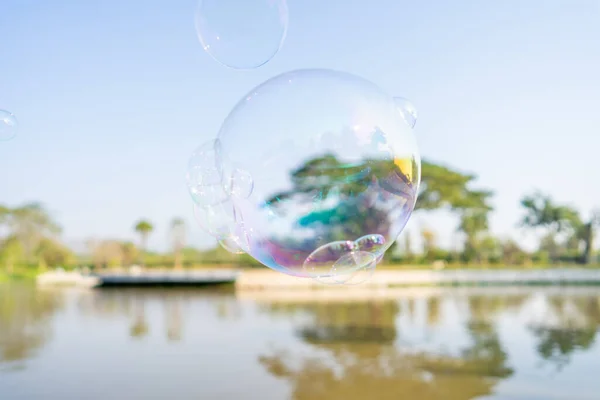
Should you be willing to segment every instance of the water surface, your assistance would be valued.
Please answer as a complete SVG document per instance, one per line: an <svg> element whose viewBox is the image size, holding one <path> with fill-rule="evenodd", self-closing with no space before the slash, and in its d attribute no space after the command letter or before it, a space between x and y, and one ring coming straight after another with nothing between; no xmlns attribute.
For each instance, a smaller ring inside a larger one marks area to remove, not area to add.
<svg viewBox="0 0 600 400"><path fill-rule="evenodd" d="M597 333L600 322L600 288L513 288L349 290L344 291L239 293L201 289L42 289L14 284L0 286L0 398L5 399L288 399L448 399L568 400L597 399L600 387L597 371L600 364L600 345Z"/></svg>

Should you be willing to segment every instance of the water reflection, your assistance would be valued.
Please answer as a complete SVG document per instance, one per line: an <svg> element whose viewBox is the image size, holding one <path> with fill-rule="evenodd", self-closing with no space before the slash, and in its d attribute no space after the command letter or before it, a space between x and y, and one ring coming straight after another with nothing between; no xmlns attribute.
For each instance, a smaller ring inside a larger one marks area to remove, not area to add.
<svg viewBox="0 0 600 400"><path fill-rule="evenodd" d="M589 349L595 344L597 331L600 326L600 297L590 296L571 298L563 296L553 296L548 298L548 308L544 316L544 322L537 321L529 325L530 329L537 340L537 351L543 360L553 365L559 370L566 366L571 360L573 353L584 352Z"/></svg>
<svg viewBox="0 0 600 400"><path fill-rule="evenodd" d="M171 342L178 342L184 337L185 319L189 316L187 310L191 304L199 302L209 302L214 313L219 319L226 320L240 319L240 310L231 289L204 289L200 291L192 289L129 289L123 290L111 289L103 291L90 291L77 297L77 307L82 316L112 319L124 317L129 320L129 334L132 339L143 339L151 333L151 326L148 315L149 313L153 315L160 313L163 318L163 326L160 328L167 340Z"/></svg>
<svg viewBox="0 0 600 400"><path fill-rule="evenodd" d="M348 297L300 292L284 297L273 292L247 293L185 289L41 290L33 287L0 285L0 393L9 393L8 398L164 398L212 398L243 399L251 389L261 398L320 399L361 399L375 395L379 398L457 399L544 398L570 399L593 398L600 388L592 370L600 354L597 333L600 323L600 289L573 288L515 289L498 288L391 290L381 293L348 290ZM100 384L85 365L92 365L110 380L123 381L119 389ZM60 383L63 375L82 383ZM240 381L234 386L228 384L234 375Z"/></svg>
<svg viewBox="0 0 600 400"><path fill-rule="evenodd" d="M0 285L0 364L5 363L11 364L15 369L20 367L14 363L22 362L35 356L38 350L42 348L52 335L51 318L63 305L61 293L50 291L36 291L32 289L14 285Z"/></svg>
<svg viewBox="0 0 600 400"><path fill-rule="evenodd" d="M511 376L514 371L508 364L508 356L502 345L493 323L474 320L465 324L471 343L454 356L433 352L411 351L393 346L398 335L396 322L400 310L398 301L336 304L327 303L295 305L269 304L264 308L275 313L300 313L312 315L308 323L298 329L298 334L304 342L316 347L321 351L317 356L306 357L301 355L293 356L291 351L279 349L268 355L263 355L258 359L270 373L289 382L293 389L293 398L298 400L327 398L342 399L363 399L376 393L378 398L385 399L404 395L421 399L468 399L491 393L495 380ZM427 324L436 325L440 322L441 297L425 298L425 311ZM497 304L508 304L497 299L482 302L480 298L468 299L469 308L480 311L485 310L488 317L492 315L489 311L498 310ZM409 299L407 310L414 318L415 308L414 299Z"/></svg>

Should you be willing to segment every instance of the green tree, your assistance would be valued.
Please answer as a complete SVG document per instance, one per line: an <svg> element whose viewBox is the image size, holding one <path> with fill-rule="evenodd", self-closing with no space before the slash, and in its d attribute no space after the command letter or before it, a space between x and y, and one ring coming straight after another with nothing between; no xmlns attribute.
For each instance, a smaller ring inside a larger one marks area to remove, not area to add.
<svg viewBox="0 0 600 400"><path fill-rule="evenodd" d="M592 257L594 238L595 234L594 230L600 225L600 210L594 210L590 219L587 223L583 223L576 227L576 232L575 237L584 243L583 252L581 259L581 262L585 264L592 262Z"/></svg>
<svg viewBox="0 0 600 400"><path fill-rule="evenodd" d="M32 256L37 246L43 238L53 238L61 232L61 227L54 220L44 206L39 203L30 203L11 209L3 208L2 213L4 216L2 218L8 226L9 232L13 236L22 244L25 255L28 258Z"/></svg>
<svg viewBox="0 0 600 400"><path fill-rule="evenodd" d="M186 239L186 226L184 220L180 218L174 218L171 223L171 228L170 233L172 242L174 257L174 261L175 269L182 269L182 249L184 248Z"/></svg>
<svg viewBox="0 0 600 400"><path fill-rule="evenodd" d="M21 243L15 236L10 236L4 240L0 248L0 260L5 267L7 273L11 274L14 272L14 268L15 264L24 260L25 256L25 252Z"/></svg>
<svg viewBox="0 0 600 400"><path fill-rule="evenodd" d="M411 177L411 172L405 172L393 160L379 159L366 159L359 162L344 162L329 153L307 161L291 173L291 190L274 194L264 202L276 214L285 209L284 204L292 198L301 203L322 206L325 202L320 200L331 200L331 206L325 209L317 207L307 214L298 218L298 225L314 228L323 241L307 247L313 247L337 240L345 240L358 237L367 232L383 234L387 236L390 231L404 226L408 217L408 208L412 206L416 196L416 187ZM473 189L470 184L477 178L473 175L464 174L424 160L422 166L422 178L415 210L428 210L447 209L454 212L465 213L471 210L492 210L488 201L493 192ZM387 197L387 204L383 204L378 186L393 195ZM389 209L397 209L397 214L391 217ZM412 172L418 168L413 162L411 166Z"/></svg>
<svg viewBox="0 0 600 400"><path fill-rule="evenodd" d="M583 222L578 211L568 206L556 204L549 196L538 191L530 195L523 197L521 204L526 213L522 220L521 225L528 228L541 228L546 230L546 245L552 241L556 245L551 248L550 255L551 261L556 261L558 257L560 249L557 239L559 234L567 234L567 245L570 238L575 240L575 245L572 241L571 247L578 251L577 241L581 241L585 244L580 261L586 263L590 263L593 246L593 233L594 227L600 224L600 213L594 212L588 223Z"/></svg>
<svg viewBox="0 0 600 400"><path fill-rule="evenodd" d="M418 210L429 210L448 209L452 211L477 210L490 210L493 208L487 203L493 194L493 192L486 190L477 190L471 188L472 183L477 179L476 175L462 173L445 166L423 160L422 165L421 184L419 190L419 195L415 209Z"/></svg>
<svg viewBox="0 0 600 400"><path fill-rule="evenodd" d="M142 265L145 265L144 260L144 255L147 250L147 242L149 235L154 229L153 225L149 221L142 219L135 224L134 229L140 236L140 241L142 253Z"/></svg>
<svg viewBox="0 0 600 400"><path fill-rule="evenodd" d="M463 254L466 261L471 261L475 259L481 263L481 236L488 228L488 209L479 208L475 209L462 211L459 227L458 229L464 233L466 237Z"/></svg>
<svg viewBox="0 0 600 400"><path fill-rule="evenodd" d="M427 261L433 261L436 255L436 251L437 247L436 242L437 237L434 231L425 227L421 232L423 242L424 256Z"/></svg>
<svg viewBox="0 0 600 400"><path fill-rule="evenodd" d="M460 219L458 229L466 235L464 257L468 261L478 257L480 235L488 229L488 215L492 208L489 202L493 194L490 190L472 189L473 182L477 179L476 175L463 173L429 161L422 161L422 176L419 195L416 205L415 210L431 211L440 209L444 209L459 215Z"/></svg>
<svg viewBox="0 0 600 400"><path fill-rule="evenodd" d="M130 242L122 242L120 245L123 265L128 266L132 265L138 257L139 253L137 248L134 243Z"/></svg>
<svg viewBox="0 0 600 400"><path fill-rule="evenodd" d="M501 243L502 260L505 265L518 265L523 264L526 260L528 255L519 245L517 242L512 239L509 239Z"/></svg>
<svg viewBox="0 0 600 400"><path fill-rule="evenodd" d="M71 250L55 240L48 238L42 238L40 242L35 250L35 254L39 261L40 266L49 267L65 266L73 262L75 257Z"/></svg>

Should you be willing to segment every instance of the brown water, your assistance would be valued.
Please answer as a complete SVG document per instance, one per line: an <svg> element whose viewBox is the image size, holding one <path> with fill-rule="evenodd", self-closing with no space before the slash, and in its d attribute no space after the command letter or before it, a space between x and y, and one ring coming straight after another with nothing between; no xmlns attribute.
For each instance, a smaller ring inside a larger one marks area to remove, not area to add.
<svg viewBox="0 0 600 400"><path fill-rule="evenodd" d="M351 289L327 300L327 294L289 294L285 297L275 293L241 294L194 289L108 290L41 289L20 285L0 285L0 399L17 399L254 399L342 400L374 399L532 399L598 399L600 358L600 288L459 289L421 289L363 293Z"/></svg>

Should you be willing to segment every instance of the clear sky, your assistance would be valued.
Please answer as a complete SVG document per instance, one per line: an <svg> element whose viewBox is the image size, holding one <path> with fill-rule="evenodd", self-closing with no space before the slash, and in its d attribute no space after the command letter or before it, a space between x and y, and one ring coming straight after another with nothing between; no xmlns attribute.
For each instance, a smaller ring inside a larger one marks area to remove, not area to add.
<svg viewBox="0 0 600 400"><path fill-rule="evenodd" d="M194 221L184 179L187 158L197 145L215 136L224 117L248 90L274 75L297 68L330 68L352 72L373 81L391 94L410 98L420 112L416 128L422 156L479 175L479 185L495 190L492 230L499 235L517 234L515 226L520 216L519 197L535 187L579 208L585 214L600 202L600 0L413 1L393 0L289 0L290 23L287 39L280 53L269 63L251 72L226 69L204 53L194 31L195 0L137 0L3 0L0 9L0 108L14 112L20 123L19 137L9 142L0 142L0 202L14 205L33 200L44 202L64 227L64 238L70 243L87 238L134 238L132 224L143 216L157 226L149 245L164 249L169 221L176 215ZM450 243L456 221L443 214L412 219L407 228L415 233L424 223L442 233L443 244ZM195 225L191 230L191 243L200 246L211 242Z"/></svg>

